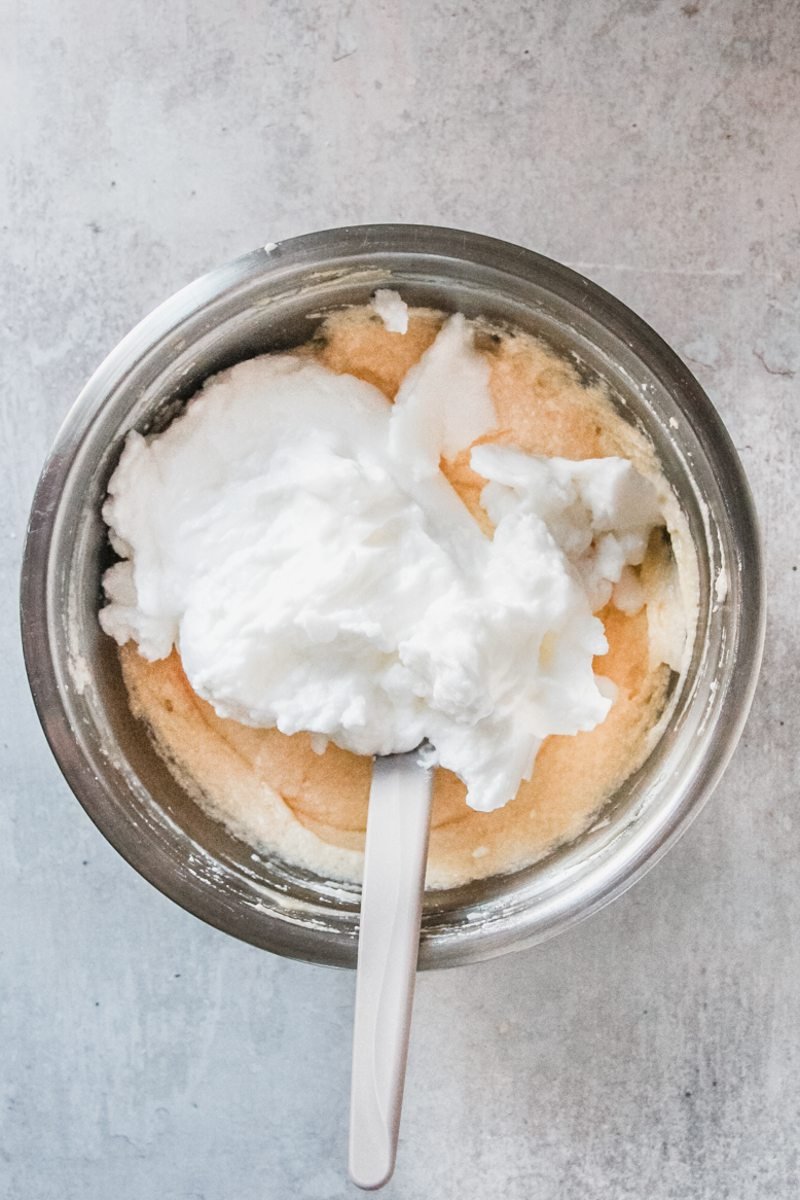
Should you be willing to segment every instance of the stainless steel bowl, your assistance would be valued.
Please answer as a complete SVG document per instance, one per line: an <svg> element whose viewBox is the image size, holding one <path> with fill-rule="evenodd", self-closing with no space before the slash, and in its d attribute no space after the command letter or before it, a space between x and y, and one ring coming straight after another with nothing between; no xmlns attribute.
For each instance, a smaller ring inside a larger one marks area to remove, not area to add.
<svg viewBox="0 0 800 1200"><path fill-rule="evenodd" d="M738 740L752 697L761 654L764 620L763 578L757 523L742 465L714 408L687 368L653 331L621 303L578 274L527 250L470 233L422 226L358 226L316 233L257 250L193 282L159 307L124 339L94 374L65 420L39 481L30 520L22 578L22 631L29 680L45 733L70 787L105 836L143 876L186 909L231 934L281 954L331 964L355 966L359 889L325 881L279 861L256 861L248 848L211 820L183 793L129 713L114 646L99 630L100 576L109 557L100 506L126 432L162 428L208 375L250 355L301 343L330 308L367 301L377 285L397 287L408 301L509 323L545 337L560 353L578 356L584 370L603 379L629 419L642 425L652 439L687 518L699 558L700 608L694 656L677 694L667 729L648 761L611 802L600 822L577 841L525 871L426 896L420 962L425 967L467 963L540 941L593 912L619 894L653 865L688 825L717 782ZM721 602L714 593L720 569L727 573L728 593Z"/></svg>

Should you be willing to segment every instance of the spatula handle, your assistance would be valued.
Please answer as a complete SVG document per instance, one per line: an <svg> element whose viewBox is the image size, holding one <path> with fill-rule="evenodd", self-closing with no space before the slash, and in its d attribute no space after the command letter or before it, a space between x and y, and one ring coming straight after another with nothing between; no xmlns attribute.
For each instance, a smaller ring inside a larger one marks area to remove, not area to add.
<svg viewBox="0 0 800 1200"><path fill-rule="evenodd" d="M390 1178L394 1168L401 1111L418 952L422 901L429 834L433 770L420 766L415 753L378 758L375 762L368 811L357 974L350 1117L349 1170L353 1182L363 1189L379 1188Z"/></svg>

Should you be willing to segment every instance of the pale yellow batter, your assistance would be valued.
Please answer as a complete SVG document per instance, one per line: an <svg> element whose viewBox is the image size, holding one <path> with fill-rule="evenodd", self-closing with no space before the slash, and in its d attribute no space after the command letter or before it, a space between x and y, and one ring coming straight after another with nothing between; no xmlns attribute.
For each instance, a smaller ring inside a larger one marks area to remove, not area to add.
<svg viewBox="0 0 800 1200"><path fill-rule="evenodd" d="M547 739L538 755L532 780L522 784L515 799L498 812L480 813L466 807L462 782L445 770L437 771L427 885L441 888L529 865L556 845L575 838L649 753L665 703L671 665L677 666L685 633L667 538L656 530L640 575L649 603L634 615L626 615L610 605L599 614L605 626L610 652L595 662L597 672L613 680L618 693L607 719L590 733ZM248 727L220 717L190 689L176 652L164 661L148 663L131 642L119 651L133 714L147 722L157 746L175 774L205 808L260 851L307 867L326 877L356 879L360 876L371 762L330 745L321 756L312 749L310 737ZM583 388L575 371L532 338L486 331L477 333L476 343L491 364L491 387L499 428L488 440L514 445L530 453L580 459L622 454L653 477L659 469L648 441L619 416L600 388ZM355 309L331 317L304 351L336 371L352 373L378 386L391 400L407 370L434 340L442 316L422 310L413 311L407 335L390 334L371 309ZM475 517L487 523L477 498L484 482L470 470L467 451L443 469Z"/></svg>

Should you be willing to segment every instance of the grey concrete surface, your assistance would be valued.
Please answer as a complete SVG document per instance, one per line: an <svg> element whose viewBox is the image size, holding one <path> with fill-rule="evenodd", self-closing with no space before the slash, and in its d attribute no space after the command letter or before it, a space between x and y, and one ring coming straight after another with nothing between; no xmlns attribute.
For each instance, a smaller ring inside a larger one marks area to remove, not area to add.
<svg viewBox="0 0 800 1200"><path fill-rule="evenodd" d="M3 664L0 763L0 1195L18 1200L334 1200L355 1195L344 1174L352 977L271 958L205 927L151 890L111 851L69 794L44 744L26 691L18 643L15 590L24 524L35 479L57 425L86 375L141 314L197 273L253 246L309 229L366 220L413 220L464 226L524 243L582 269L640 311L692 365L728 423L753 483L766 534L770 621L763 678L742 744L715 798L682 843L628 896L570 934L534 952L420 981L398 1172L385 1194L405 1200L791 1198L800 1190L800 955L799 670L800 238L800 20L794 0L588 0L584 3L178 0L170 3L40 0L39 5L5 5L0 72L3 154L0 439L0 659Z"/></svg>

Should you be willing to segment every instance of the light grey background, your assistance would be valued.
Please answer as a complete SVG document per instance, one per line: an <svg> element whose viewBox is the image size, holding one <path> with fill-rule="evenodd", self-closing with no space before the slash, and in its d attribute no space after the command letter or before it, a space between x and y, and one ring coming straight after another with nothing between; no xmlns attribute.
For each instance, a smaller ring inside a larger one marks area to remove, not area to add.
<svg viewBox="0 0 800 1200"><path fill-rule="evenodd" d="M140 316L195 274L253 246L312 229L357 221L410 220L461 226L523 243L579 268L636 308L689 362L726 419L753 483L766 535L771 620L761 685L743 742L714 800L680 846L632 893L578 929L534 952L420 980L398 1172L386 1195L407 1200L795 1197L800 1186L800 941L798 723L800 272L800 11L794 2L595 0L583 3L201 0L171 1L42 0L37 5L6 5L2 36L3 221L0 522L2 707L0 875L0 1104L0 1195L16 1200L335 1200L356 1194L344 1179L352 976L273 959L205 927L151 890L107 846L69 794L45 746L28 698L17 641L16 586L24 524L35 479L57 425L90 370Z"/></svg>

